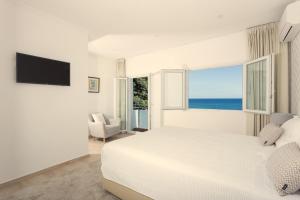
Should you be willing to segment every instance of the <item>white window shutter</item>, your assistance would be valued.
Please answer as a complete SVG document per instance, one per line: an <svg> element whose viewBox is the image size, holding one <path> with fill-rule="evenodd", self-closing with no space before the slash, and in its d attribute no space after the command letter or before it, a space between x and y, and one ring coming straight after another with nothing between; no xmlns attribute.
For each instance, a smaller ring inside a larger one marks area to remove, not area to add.
<svg viewBox="0 0 300 200"><path fill-rule="evenodd" d="M162 83L161 98L162 96L162 109L165 110L182 110L186 109L186 70L182 69L171 69L167 70L163 70L161 71Z"/></svg>
<svg viewBox="0 0 300 200"><path fill-rule="evenodd" d="M261 114L269 114L274 112L274 79L275 81L274 72L274 58L273 54L268 56L262 57L255 60L249 62L244 65L243 72L243 109L245 112L249 112Z"/></svg>

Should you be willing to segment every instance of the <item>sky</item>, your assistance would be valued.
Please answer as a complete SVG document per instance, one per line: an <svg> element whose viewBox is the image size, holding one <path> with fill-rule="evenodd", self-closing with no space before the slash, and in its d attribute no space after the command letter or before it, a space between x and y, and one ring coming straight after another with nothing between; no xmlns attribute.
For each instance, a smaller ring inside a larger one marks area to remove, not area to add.
<svg viewBox="0 0 300 200"><path fill-rule="evenodd" d="M242 98L242 80L243 76L242 71L243 65L233 65L233 66L214 68L207 69L191 70L189 73L189 98Z"/></svg>

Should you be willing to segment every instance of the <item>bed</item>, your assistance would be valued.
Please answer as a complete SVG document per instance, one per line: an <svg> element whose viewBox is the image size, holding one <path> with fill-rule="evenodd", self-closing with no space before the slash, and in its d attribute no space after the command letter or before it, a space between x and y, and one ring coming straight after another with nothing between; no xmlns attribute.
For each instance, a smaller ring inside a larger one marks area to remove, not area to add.
<svg viewBox="0 0 300 200"><path fill-rule="evenodd" d="M265 163L269 155L274 151L275 147L271 146L262 146L256 137L232 134L194 130L190 129L165 127L111 142L104 145L101 156L103 180L103 184L104 188L122 199L135 200L135 199L144 200L156 199L159 200L181 200L185 199L194 200L278 200L276 199L293 200L300 199L300 192L295 194L282 197L278 195L266 173Z"/></svg>

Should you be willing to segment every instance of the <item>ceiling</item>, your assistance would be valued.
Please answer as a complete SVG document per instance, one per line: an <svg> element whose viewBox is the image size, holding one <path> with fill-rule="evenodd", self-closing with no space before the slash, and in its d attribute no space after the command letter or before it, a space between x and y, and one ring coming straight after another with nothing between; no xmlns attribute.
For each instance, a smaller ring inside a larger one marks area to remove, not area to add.
<svg viewBox="0 0 300 200"><path fill-rule="evenodd" d="M111 57L124 57L137 55L142 53L181 45L197 41L246 29L248 27L279 20L282 13L287 4L295 0L186 0L84 0L16 0L43 10L63 19L84 27L89 30L90 44L90 49L92 52Z"/></svg>
<svg viewBox="0 0 300 200"><path fill-rule="evenodd" d="M88 47L90 52L112 58L119 58L123 57L126 58L144 54L158 50L170 48L180 46L204 39L203 36L196 34L130 34L124 35L126 34L120 35L107 35L100 38L96 40L90 42Z"/></svg>

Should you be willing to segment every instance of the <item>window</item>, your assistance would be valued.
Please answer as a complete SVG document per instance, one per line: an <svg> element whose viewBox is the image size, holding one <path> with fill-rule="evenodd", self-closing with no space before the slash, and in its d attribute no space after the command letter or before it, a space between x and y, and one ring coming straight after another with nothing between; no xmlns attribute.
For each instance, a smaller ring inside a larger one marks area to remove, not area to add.
<svg viewBox="0 0 300 200"><path fill-rule="evenodd" d="M186 108L186 79L186 75L185 70L181 69L172 69L168 70L162 70L161 76L162 86L161 94L162 100L162 109L167 110L181 110Z"/></svg>
<svg viewBox="0 0 300 200"><path fill-rule="evenodd" d="M244 73L243 77L244 83L244 92L243 96L244 102L244 111L249 112L264 114L269 114L274 111L274 100L273 96L274 90L274 84L271 83L274 82L274 59L272 55L269 55L250 62L244 65Z"/></svg>
<svg viewBox="0 0 300 200"><path fill-rule="evenodd" d="M189 71L189 90L188 103L190 109L210 109L233 110L242 110L243 82L243 65L234 65L236 66L220 67L216 68L206 69L193 70Z"/></svg>

